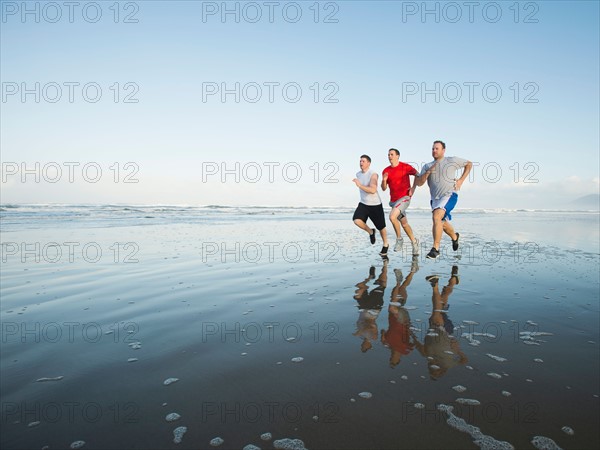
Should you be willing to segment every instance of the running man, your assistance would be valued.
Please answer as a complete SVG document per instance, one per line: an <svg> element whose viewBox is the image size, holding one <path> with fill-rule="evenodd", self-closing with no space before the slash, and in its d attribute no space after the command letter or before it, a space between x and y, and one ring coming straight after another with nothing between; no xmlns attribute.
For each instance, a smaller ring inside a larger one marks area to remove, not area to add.
<svg viewBox="0 0 600 450"><path fill-rule="evenodd" d="M397 238L394 251L401 251L403 242L400 227L401 225L411 242L413 255L419 255L419 249L418 241L415 237L406 217L406 210L410 204L411 198L414 191L410 183L410 175L417 177L417 171L410 165L399 161L399 151L393 148L388 151L388 158L391 165L384 169L383 174L381 187L384 192L390 186L390 202L389 204L392 209L389 217L395 231Z"/></svg>
<svg viewBox="0 0 600 450"><path fill-rule="evenodd" d="M353 218L354 223L369 234L371 244L376 243L375 229L371 229L366 223L369 217L379 232L383 241L383 246L380 254L386 256L389 246L387 236L384 212L380 196L377 192L378 180L378 175L370 170L371 158L367 155L362 154L360 158L360 169L353 181L360 190L360 201L354 213Z"/></svg>
<svg viewBox="0 0 600 450"><path fill-rule="evenodd" d="M415 180L416 186L421 186L427 181L430 190L433 226L432 231L434 243L432 248L426 257L430 259L437 259L440 254L440 245L443 231L451 238L453 251L457 251L459 247L459 235L450 223L452 210L456 205L458 197L458 192L472 168L472 163L465 159L457 157L445 157L445 150L446 146L444 142L437 140L433 142L432 151L433 161L424 165L419 175ZM456 170L462 168L463 172L460 178L456 179Z"/></svg>

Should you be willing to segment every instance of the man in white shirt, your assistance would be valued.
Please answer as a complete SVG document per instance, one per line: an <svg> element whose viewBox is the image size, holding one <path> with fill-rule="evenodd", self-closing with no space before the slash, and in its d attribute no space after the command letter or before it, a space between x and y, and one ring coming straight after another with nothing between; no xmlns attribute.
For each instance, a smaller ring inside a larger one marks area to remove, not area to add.
<svg viewBox="0 0 600 450"><path fill-rule="evenodd" d="M445 143L438 140L433 143L432 151L433 161L424 165L419 175L415 180L415 186L421 186L427 181L430 190L433 225L432 229L434 244L427 256L430 259L438 259L440 246L443 230L452 240L453 251L457 251L459 246L459 233L456 233L450 222L451 218L451 212L458 200L458 192L472 168L472 163L465 159L457 157L445 157ZM462 175L457 179L455 172L459 169L463 169Z"/></svg>
<svg viewBox="0 0 600 450"><path fill-rule="evenodd" d="M381 200L377 192L378 182L378 173L370 171L371 159L368 155L361 155L360 160L360 169L353 181L359 189L360 195L360 201L354 213L353 220L355 224L369 234L370 244L374 244L376 240L375 229L371 229L366 223L369 218L380 233L383 242L383 246L380 255L386 255L389 247L387 236L385 218L384 212Z"/></svg>

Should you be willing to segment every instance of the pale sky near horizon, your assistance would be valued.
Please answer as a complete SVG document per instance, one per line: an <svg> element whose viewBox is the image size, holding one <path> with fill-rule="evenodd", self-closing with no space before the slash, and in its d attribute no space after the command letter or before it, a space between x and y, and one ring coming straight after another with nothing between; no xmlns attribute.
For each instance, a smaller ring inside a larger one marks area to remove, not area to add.
<svg viewBox="0 0 600 450"><path fill-rule="evenodd" d="M419 166L431 160L431 142L437 138L447 142L447 156L460 156L476 163L471 180L463 186L458 207L513 208L566 208L575 198L599 192L599 53L599 3L595 1L483 2L234 2L211 2L190 1L84 2L73 8L62 2L3 2L0 36L2 203L91 203L225 205L353 206L358 200L358 191L352 182L361 153L369 154L378 173L388 165L387 149L399 148L402 160ZM425 187L418 190L412 204L426 207L429 196ZM387 204L388 192L380 194Z"/></svg>

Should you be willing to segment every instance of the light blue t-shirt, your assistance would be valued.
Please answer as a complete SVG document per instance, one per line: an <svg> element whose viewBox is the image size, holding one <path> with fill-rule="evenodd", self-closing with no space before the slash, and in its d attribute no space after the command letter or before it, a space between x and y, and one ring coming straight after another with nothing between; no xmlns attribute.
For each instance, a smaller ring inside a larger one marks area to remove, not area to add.
<svg viewBox="0 0 600 450"><path fill-rule="evenodd" d="M430 190L431 200L439 199L445 196L456 192L455 185L455 181L460 177L457 177L457 170L464 168L468 161L465 159L458 157L444 157L438 161L433 173L430 174L427 180ZM419 175L422 176L425 172L431 168L436 161L435 160L424 165Z"/></svg>

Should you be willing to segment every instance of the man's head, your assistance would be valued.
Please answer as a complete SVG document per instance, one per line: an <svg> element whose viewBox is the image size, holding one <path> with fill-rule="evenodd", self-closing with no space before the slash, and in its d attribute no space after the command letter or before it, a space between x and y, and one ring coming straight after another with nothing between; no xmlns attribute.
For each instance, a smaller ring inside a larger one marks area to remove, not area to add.
<svg viewBox="0 0 600 450"><path fill-rule="evenodd" d="M398 164L400 154L398 150L394 148L390 148L388 152L388 159L390 163L390 164L394 166Z"/></svg>
<svg viewBox="0 0 600 450"><path fill-rule="evenodd" d="M371 159L368 155L364 154L360 156L360 165L361 171L365 172L366 171L369 169L371 163Z"/></svg>
<svg viewBox="0 0 600 450"><path fill-rule="evenodd" d="M444 142L440 140L437 140L433 142L432 151L432 155L435 160L436 160L440 159L444 157L445 151L446 146Z"/></svg>

